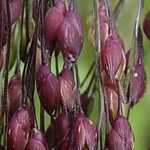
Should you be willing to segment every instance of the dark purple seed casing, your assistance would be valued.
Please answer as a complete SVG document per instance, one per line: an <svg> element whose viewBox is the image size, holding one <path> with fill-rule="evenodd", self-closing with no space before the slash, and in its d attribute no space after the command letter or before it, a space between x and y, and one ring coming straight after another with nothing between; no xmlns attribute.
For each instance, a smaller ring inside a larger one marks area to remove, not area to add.
<svg viewBox="0 0 150 150"><path fill-rule="evenodd" d="M37 87L40 100L41 103L43 107L46 110L47 114L48 112L51 116L57 107L60 101L60 85L58 80L56 76L51 72L50 71L48 66L46 65L41 65L37 74Z"/></svg>
<svg viewBox="0 0 150 150"><path fill-rule="evenodd" d="M41 130L40 132L37 128L33 128L30 132L30 135L28 141L26 145L25 150L48 150L48 148L45 137L44 136L41 132Z"/></svg>
<svg viewBox="0 0 150 150"><path fill-rule="evenodd" d="M44 35L47 43L50 48L54 46L56 41L58 29L60 25L62 22L66 8L65 7L64 1L63 0L59 1L55 0L54 2L54 6L51 8L49 10L46 15L44 19Z"/></svg>
<svg viewBox="0 0 150 150"><path fill-rule="evenodd" d="M67 81L71 86L74 86L75 82L74 84L74 75L72 69L70 69L66 67L64 67L60 73L58 77L61 82L61 79L63 79Z"/></svg>
<svg viewBox="0 0 150 150"><path fill-rule="evenodd" d="M134 146L134 137L133 133L131 129L131 127L127 119L123 116L118 116L114 122L114 123L110 132L109 131L108 140L108 144L109 150L133 150Z"/></svg>
<svg viewBox="0 0 150 150"><path fill-rule="evenodd" d="M64 58L65 61L70 62L75 62L79 55L83 45L83 31L79 15L78 14L75 10L69 10L65 13L64 18L64 19L60 27L57 35L58 41L58 43L61 48Z"/></svg>
<svg viewBox="0 0 150 150"><path fill-rule="evenodd" d="M68 69L70 68L65 68L65 66L62 71L59 75L58 77L60 84L60 90L62 103L65 108L69 108L70 110L74 108L74 106L76 98L76 91L74 91L74 78L72 70Z"/></svg>
<svg viewBox="0 0 150 150"><path fill-rule="evenodd" d="M64 114L59 115L54 122L54 128L55 134L54 139L56 146L66 139L69 133L69 125L70 125L68 116L67 115L63 113Z"/></svg>
<svg viewBox="0 0 150 150"><path fill-rule="evenodd" d="M81 150L85 148L89 149L90 150L95 150L97 142L97 134L96 129L92 122L82 114L78 114L76 118L75 119L72 131L72 146L74 150L78 150L77 149Z"/></svg>
<svg viewBox="0 0 150 150"><path fill-rule="evenodd" d="M8 149L11 150L23 150L25 147L28 140L29 133L31 124L31 119L30 112L29 108L25 107L21 107L12 117L10 120L8 131Z"/></svg>
<svg viewBox="0 0 150 150"><path fill-rule="evenodd" d="M104 70L112 81L113 81L117 78L119 78L119 75L124 71L125 67L125 56L123 48L123 44L122 44L121 40L116 32L117 31L112 31L112 34L109 35L107 39L102 48L101 54L101 58L102 64Z"/></svg>
<svg viewBox="0 0 150 150"><path fill-rule="evenodd" d="M149 40L150 40L150 11L146 16L144 20L143 27L144 32Z"/></svg>
<svg viewBox="0 0 150 150"><path fill-rule="evenodd" d="M70 127L70 124L68 115L67 115L64 113L63 113L57 117L48 129L46 135L47 143L49 144L49 148L52 149L52 147L54 147L58 148L62 142L63 143L68 137L69 132L70 128L69 130Z"/></svg>
<svg viewBox="0 0 150 150"><path fill-rule="evenodd" d="M22 90L21 92L22 88L21 77L19 73L18 73L14 75L11 79L9 83L8 91L10 104L10 114L9 112L10 116L14 115L12 114L17 111L19 107L21 96Z"/></svg>
<svg viewBox="0 0 150 150"><path fill-rule="evenodd" d="M144 68L144 66L142 65L137 65L135 68L135 72L134 74L132 86L133 86L131 96L130 94L131 100L131 106L133 106L140 101L140 98L144 95L146 88L146 74ZM129 89L130 91L130 87L129 85Z"/></svg>

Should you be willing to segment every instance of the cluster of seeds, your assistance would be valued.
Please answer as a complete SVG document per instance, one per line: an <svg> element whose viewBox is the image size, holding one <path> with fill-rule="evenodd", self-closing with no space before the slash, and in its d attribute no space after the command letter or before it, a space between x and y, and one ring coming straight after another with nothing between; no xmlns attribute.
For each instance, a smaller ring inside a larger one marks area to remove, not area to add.
<svg viewBox="0 0 150 150"><path fill-rule="evenodd" d="M81 19L76 7L76 0L34 0L31 2L28 0L0 0L0 72L1 78L4 83L0 88L2 88L0 107L0 148L11 150L73 150L104 150L134 150L134 135L129 122L130 109L136 105L144 94L146 89L146 75L144 67L144 58L143 37L141 27L140 19L143 7L143 0L138 0L138 6L133 35L131 48L127 51L124 47L124 43L119 34L116 24L118 13L124 1L120 0L114 12L111 5L111 0L93 0L94 15L89 16L91 19L89 33L89 38L95 51L95 59L86 76L81 84L78 67L78 60L83 46L84 40L83 27ZM96 125L90 120L88 110L93 100L100 104L97 113L98 119ZM146 35L150 40L150 15L148 14L144 21L143 28ZM34 95L36 90L40 101L40 117L35 114L39 110L35 104ZM46 131L45 129L45 112L50 116L50 123ZM92 76L85 90L80 94L80 90L91 75ZM63 66L60 70L58 58L61 54L63 58ZM53 57L56 61L56 73L54 73L52 63ZM9 72L15 66L14 74L9 81ZM40 118L40 127L38 125L37 117Z"/></svg>

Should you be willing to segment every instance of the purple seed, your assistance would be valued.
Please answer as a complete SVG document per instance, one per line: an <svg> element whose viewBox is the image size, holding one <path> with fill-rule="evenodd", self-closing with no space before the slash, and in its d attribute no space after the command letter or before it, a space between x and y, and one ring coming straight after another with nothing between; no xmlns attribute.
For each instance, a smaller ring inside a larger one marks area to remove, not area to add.
<svg viewBox="0 0 150 150"><path fill-rule="evenodd" d="M74 86L75 82L74 84L74 76L72 68L70 70L68 67L64 67L60 73L58 77L61 82L61 79L63 79L67 81L70 85Z"/></svg>
<svg viewBox="0 0 150 150"><path fill-rule="evenodd" d="M63 21L59 28L59 30L57 35L58 41L58 43L62 51L64 58L65 61L70 62L75 62L79 55L81 51L83 44L83 31L81 23L80 18L77 12L73 10L69 10L65 13Z"/></svg>
<svg viewBox="0 0 150 150"><path fill-rule="evenodd" d="M85 148L87 149L94 150L96 148L97 140L97 134L96 129L93 123L87 118L82 114L78 114L74 121L74 123L72 131L72 138L71 143L72 141L72 148L73 146L74 150L79 149L81 150Z"/></svg>
<svg viewBox="0 0 150 150"><path fill-rule="evenodd" d="M74 89L74 78L72 70L71 70L68 68L63 68L62 72L60 73L58 77L60 84L60 91L61 95L62 103L65 108L69 108L71 111L74 107L76 98L76 91Z"/></svg>
<svg viewBox="0 0 150 150"><path fill-rule="evenodd" d="M62 142L63 143L68 137L68 136L70 128L70 122L68 117L69 116L64 113L63 113L56 118L48 129L46 135L47 143L49 144L49 148L55 147L58 148Z"/></svg>
<svg viewBox="0 0 150 150"><path fill-rule="evenodd" d="M115 30L111 32L113 33L109 35L107 39L102 48L101 54L101 58L102 64L104 70L113 82L116 79L120 78L120 77L122 74L125 68L125 64L126 60L125 61L125 56L123 48L123 45L120 38L119 37L119 36Z"/></svg>
<svg viewBox="0 0 150 150"><path fill-rule="evenodd" d="M127 119L123 116L118 116L114 122L114 123L111 130L108 135L108 144L109 150L133 150L134 144L134 137L133 133L131 129L131 127Z"/></svg>
<svg viewBox="0 0 150 150"><path fill-rule="evenodd" d="M69 150L69 140L65 140L55 149L58 150Z"/></svg>
<svg viewBox="0 0 150 150"><path fill-rule="evenodd" d="M19 150L24 149L28 140L29 133L30 129L31 123L30 111L29 108L25 107L20 107L16 113L14 114L10 120L10 121L8 129L8 149L11 150Z"/></svg>
<svg viewBox="0 0 150 150"><path fill-rule="evenodd" d="M64 14L66 10L65 5L63 0L59 1L55 0L54 2L54 6L51 8L50 8L45 17L44 22L44 35L49 48L53 48L54 44L55 46L57 35L58 29L60 25L61 24L64 17Z"/></svg>
<svg viewBox="0 0 150 150"><path fill-rule="evenodd" d="M19 73L18 73L14 75L11 79L9 83L8 91L10 104L10 113L9 111L10 117L14 114L13 113L17 111L20 105L20 101L21 97L22 89L21 77Z"/></svg>
<svg viewBox="0 0 150 150"><path fill-rule="evenodd" d="M37 128L33 128L30 132L30 135L28 141L26 145L25 150L32 150L30 149L35 150L48 150L48 148L45 137L44 136L41 132L41 130L40 132Z"/></svg>
<svg viewBox="0 0 150 150"><path fill-rule="evenodd" d="M41 104L48 114L52 115L56 109L60 101L60 85L58 80L56 76L50 71L48 66L46 65L41 65L37 74L37 88Z"/></svg>
<svg viewBox="0 0 150 150"><path fill-rule="evenodd" d="M132 87L132 92L130 96L131 98L131 106L133 106L140 101L140 98L144 95L146 88L146 74L144 68L144 66L142 65L138 65L135 67L135 71L132 84L133 88ZM130 84L129 86L129 92L130 90Z"/></svg>

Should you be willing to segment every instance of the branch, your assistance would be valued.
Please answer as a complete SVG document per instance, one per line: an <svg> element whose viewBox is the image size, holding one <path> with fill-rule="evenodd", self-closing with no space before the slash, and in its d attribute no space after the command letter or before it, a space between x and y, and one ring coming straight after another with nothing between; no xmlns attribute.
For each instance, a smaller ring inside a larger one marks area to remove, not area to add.
<svg viewBox="0 0 150 150"><path fill-rule="evenodd" d="M138 28L140 24L140 19L144 3L144 1L143 0L139 0L138 5L137 15L136 17L134 29L133 38L131 47L130 52L128 65L127 74L125 80L125 91L127 96L129 85L130 87L130 89L128 103L129 101L128 116L127 116L129 119L131 100L132 102L131 96L130 96L132 92L133 84L133 82L132 84L134 74L136 61L137 53L138 41L137 43L138 35Z"/></svg>
<svg viewBox="0 0 150 150"><path fill-rule="evenodd" d="M96 83L98 91L99 97L99 105L98 112L99 110L98 121L97 128L98 138L97 149L103 149L102 146L102 141L100 141L101 136L102 122L104 110L104 98L105 100L104 93L104 88L102 79L101 70L102 70L101 65L100 57L101 49L100 30L100 26L99 11L99 0L93 0L94 15L95 25L95 59L96 69L95 73Z"/></svg>

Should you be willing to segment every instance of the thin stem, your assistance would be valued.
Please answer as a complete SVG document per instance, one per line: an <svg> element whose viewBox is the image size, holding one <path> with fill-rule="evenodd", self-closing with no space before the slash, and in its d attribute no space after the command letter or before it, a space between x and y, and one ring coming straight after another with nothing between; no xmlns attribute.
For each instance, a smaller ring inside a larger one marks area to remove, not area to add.
<svg viewBox="0 0 150 150"><path fill-rule="evenodd" d="M96 69L95 73L96 77L96 83L98 88L99 100L99 109L98 122L97 126L98 138L97 149L104 149L101 146L102 144L100 140L101 135L102 131L101 133L102 126L102 122L104 110L104 98L105 100L104 94L104 90L102 78L101 73L102 68L101 67L100 55L101 51L99 50L101 50L100 31L100 25L99 12L98 14L99 10L99 0L93 0L94 13L95 27L95 59Z"/></svg>
<svg viewBox="0 0 150 150"><path fill-rule="evenodd" d="M124 92L120 82L120 80L117 81L118 91L118 114L121 115L122 115L122 102L125 102Z"/></svg>
<svg viewBox="0 0 150 150"><path fill-rule="evenodd" d="M119 18L120 18L124 9L125 1L126 0L119 0L119 1L113 13L113 18L116 25Z"/></svg>
<svg viewBox="0 0 150 150"><path fill-rule="evenodd" d="M8 102L8 79L9 75L10 59L10 52L11 36L11 18L10 13L9 2L10 1L6 0L6 6L7 22L8 38L7 48L6 53L5 68L5 72L4 85L4 96L3 96L5 115L4 127L5 131L4 142L5 150L7 150L7 141L8 125L8 115L9 111Z"/></svg>
<svg viewBox="0 0 150 150"><path fill-rule="evenodd" d="M128 100L129 104L129 108L127 109L130 109L130 106L132 102L132 98L131 96L133 88L133 79L135 68L135 66L137 58L137 49L138 45L137 41L138 37L138 29L140 22L140 18L142 11L144 3L144 1L143 0L139 0L138 5L138 7L136 19L134 29L132 44L130 51L129 60L127 72L127 74L125 78L125 88L126 96L128 92L128 88L130 85L129 98ZM128 111L129 113L129 110Z"/></svg>
<svg viewBox="0 0 150 150"><path fill-rule="evenodd" d="M29 7L29 1L27 0L25 0L26 12L25 10L26 14L25 20L26 34L26 38L28 44L30 40L29 33L29 10L30 12ZM27 44L26 47L27 49Z"/></svg>
<svg viewBox="0 0 150 150"><path fill-rule="evenodd" d="M17 59L16 72L20 71L20 51L22 48L23 32L23 28L24 16L24 7L23 7L21 16L20 29L20 44L17 50ZM23 3L24 4L24 0ZM25 5L23 5L23 6L24 6Z"/></svg>
<svg viewBox="0 0 150 150"><path fill-rule="evenodd" d="M104 0L104 2L106 9L107 17L109 21L109 34L113 33L112 32L112 30L114 26L113 18L112 9L112 5L110 0Z"/></svg>
<svg viewBox="0 0 150 150"><path fill-rule="evenodd" d="M87 88L86 87L86 92L89 92L91 88L91 86L94 80L95 76L94 72L92 76L92 77Z"/></svg>
<svg viewBox="0 0 150 150"><path fill-rule="evenodd" d="M75 63L75 67L76 79L77 95L77 109L79 112L83 112L81 104L80 95L80 81L79 74L78 67L77 63Z"/></svg>
<svg viewBox="0 0 150 150"><path fill-rule="evenodd" d="M3 5L3 1L1 0L0 3L0 21L1 19L0 24L0 52L2 49L2 38L3 24L3 14L2 9Z"/></svg>
<svg viewBox="0 0 150 150"><path fill-rule="evenodd" d="M41 0L40 7L41 7L40 10L41 10L40 13L40 23L41 21L40 26L40 30L41 44L41 54L42 64L45 64L46 62L44 56L45 51L44 50L44 44L43 31L44 24L43 20L44 16L44 9L43 11L44 7L43 9L44 4L43 0Z"/></svg>
<svg viewBox="0 0 150 150"><path fill-rule="evenodd" d="M94 67L95 63L93 62L91 66L90 67L90 68L87 73L85 77L84 78L84 79L81 84L80 87L82 88L85 83L87 80L92 71Z"/></svg>
<svg viewBox="0 0 150 150"><path fill-rule="evenodd" d="M41 104L40 107L40 129L44 135L45 131L45 120L44 117L45 119L44 110Z"/></svg>
<svg viewBox="0 0 150 150"><path fill-rule="evenodd" d="M59 73L59 68L58 59L58 55L56 53L55 58L55 63L56 73L57 77Z"/></svg>

